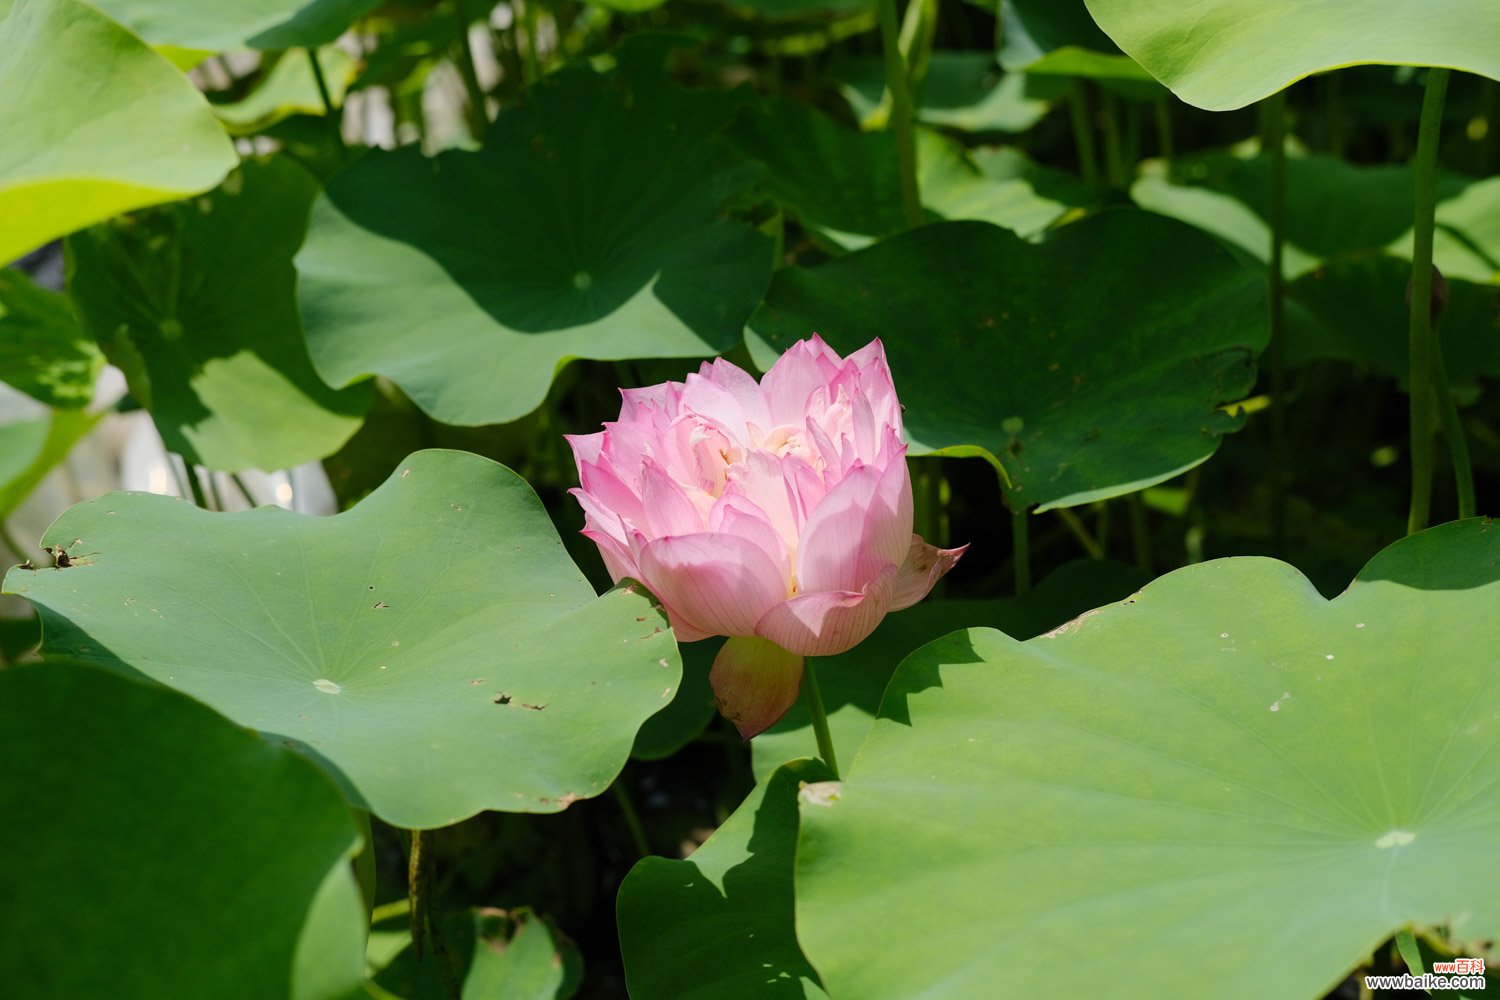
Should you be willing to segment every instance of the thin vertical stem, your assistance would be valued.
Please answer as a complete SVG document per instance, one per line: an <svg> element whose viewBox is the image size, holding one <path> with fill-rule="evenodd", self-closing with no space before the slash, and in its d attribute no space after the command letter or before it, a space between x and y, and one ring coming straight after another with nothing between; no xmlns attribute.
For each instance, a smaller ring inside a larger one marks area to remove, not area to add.
<svg viewBox="0 0 1500 1000"><path fill-rule="evenodd" d="M1445 436L1448 441L1455 479L1459 518L1468 518L1477 515L1477 506L1473 471L1466 440L1446 369L1446 364L1436 323L1434 321L1432 360L1435 386L1443 418Z"/></svg>
<svg viewBox="0 0 1500 1000"><path fill-rule="evenodd" d="M456 38L459 50L459 61L458 66L466 91L469 108L469 123L472 136L477 141L482 141L488 127L488 109L485 95L479 82L469 34L469 22L465 0L453 0Z"/></svg>
<svg viewBox="0 0 1500 1000"><path fill-rule="evenodd" d="M622 785L623 774L610 785L612 792L624 818L634 846L639 856L643 858L652 854L642 822L631 798Z"/></svg>
<svg viewBox="0 0 1500 1000"><path fill-rule="evenodd" d="M816 676L814 657L805 658L802 679L802 688L810 714L819 756L836 779L840 776L827 719L827 715Z"/></svg>
<svg viewBox="0 0 1500 1000"><path fill-rule="evenodd" d="M1270 157L1271 171L1268 211L1271 239L1268 267L1269 326L1271 466L1270 473L1272 551L1279 556L1284 553L1286 541L1287 473L1288 462L1286 424L1285 300L1284 253L1286 230L1286 95L1284 89L1267 98L1262 107L1262 147Z"/></svg>
<svg viewBox="0 0 1500 1000"><path fill-rule="evenodd" d="M249 506L253 508L257 506L257 502L247 485L238 473L231 473L230 478Z"/></svg>
<svg viewBox="0 0 1500 1000"><path fill-rule="evenodd" d="M1095 186L1099 181L1099 171L1092 124L1090 120L1086 82L1081 79L1074 79L1068 99L1071 121L1080 171L1085 182Z"/></svg>
<svg viewBox="0 0 1500 1000"><path fill-rule="evenodd" d="M924 221L917 176L916 151L912 104L906 68L899 46L899 31L895 0L879 0L879 19L887 89L891 103L890 124L895 135L904 214L908 228L918 226Z"/></svg>
<svg viewBox="0 0 1500 1000"><path fill-rule="evenodd" d="M226 510L220 490L216 479L212 471L207 471L207 479L209 496L213 504L213 509L221 512Z"/></svg>
<svg viewBox="0 0 1500 1000"><path fill-rule="evenodd" d="M522 21L526 51L524 55L524 79L529 84L539 79L541 74L537 43L538 33L537 0L524 0L522 11Z"/></svg>
<svg viewBox="0 0 1500 1000"><path fill-rule="evenodd" d="M1125 170L1122 137L1119 116L1119 100L1107 90L1101 90L1105 145L1105 164L1106 180L1112 188L1123 188L1125 180Z"/></svg>
<svg viewBox="0 0 1500 1000"><path fill-rule="evenodd" d="M1135 560L1137 567L1149 573L1153 566L1153 557L1147 512L1139 494L1129 494L1126 499L1130 523Z"/></svg>
<svg viewBox="0 0 1500 1000"><path fill-rule="evenodd" d="M1093 559L1103 559L1104 551L1088 530L1079 517L1069 508L1057 508L1055 512L1068 530L1083 548L1089 557Z"/></svg>
<svg viewBox="0 0 1500 1000"><path fill-rule="evenodd" d="M24 561L29 558L29 550L18 541L7 521L0 519L0 542L15 555L17 559Z"/></svg>
<svg viewBox="0 0 1500 1000"><path fill-rule="evenodd" d="M1029 546L1029 515L1025 509L1012 513L1013 558L1016 596L1024 596L1031 591L1031 572Z"/></svg>
<svg viewBox="0 0 1500 1000"><path fill-rule="evenodd" d="M185 457L180 456L183 463L186 476L186 481L194 503L199 507L206 510L212 509L205 493L195 465L187 461Z"/></svg>
<svg viewBox="0 0 1500 1000"><path fill-rule="evenodd" d="M413 951L418 960L422 959L426 943L428 908L429 863L426 857L426 832L421 830L411 830L408 869L408 893L410 901L410 923Z"/></svg>
<svg viewBox="0 0 1500 1000"><path fill-rule="evenodd" d="M1408 535L1424 529L1429 524L1433 470L1431 417L1433 408L1432 339L1432 295L1437 159L1444 101L1450 73L1448 69L1429 69L1419 127L1415 171L1415 208L1409 336L1410 443L1412 474Z"/></svg>
<svg viewBox="0 0 1500 1000"><path fill-rule="evenodd" d="M1175 180L1175 141L1172 123L1170 99L1165 96L1155 102L1155 119L1159 150L1159 154L1164 164L1167 179L1171 181Z"/></svg>
<svg viewBox="0 0 1500 1000"><path fill-rule="evenodd" d="M314 79L325 113L324 117L337 148L342 152L345 148L342 132L342 108L336 108L315 48L309 47L304 50L308 59Z"/></svg>

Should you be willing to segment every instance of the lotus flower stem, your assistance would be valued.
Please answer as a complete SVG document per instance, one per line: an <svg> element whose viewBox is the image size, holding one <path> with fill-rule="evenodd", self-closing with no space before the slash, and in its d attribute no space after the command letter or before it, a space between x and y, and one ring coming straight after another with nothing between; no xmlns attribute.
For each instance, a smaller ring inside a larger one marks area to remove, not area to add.
<svg viewBox="0 0 1500 1000"><path fill-rule="evenodd" d="M1450 73L1446 68L1429 69L1419 127L1415 169L1415 209L1409 335L1410 440L1412 475L1408 535L1424 529L1429 524L1433 470L1431 415L1433 408L1432 294L1437 158L1444 101Z"/></svg>
<svg viewBox="0 0 1500 1000"><path fill-rule="evenodd" d="M0 518L0 544L12 552L17 559L22 560L29 558L31 549L22 545L15 536L8 522Z"/></svg>
<svg viewBox="0 0 1500 1000"><path fill-rule="evenodd" d="M1155 102L1155 119L1158 142L1159 154L1165 169L1167 179L1170 183L1175 180L1175 143L1172 123L1170 97L1163 96Z"/></svg>
<svg viewBox="0 0 1500 1000"><path fill-rule="evenodd" d="M611 785L611 790L624 818L634 846L639 856L644 858L652 854L640 817L629 794L622 783L623 773Z"/></svg>
<svg viewBox="0 0 1500 1000"><path fill-rule="evenodd" d="M244 498L245 502L252 508L258 506L258 503L243 479L238 473L230 473L230 479Z"/></svg>
<svg viewBox="0 0 1500 1000"><path fill-rule="evenodd" d="M1109 185L1114 188L1123 188L1127 186L1123 143L1121 135L1119 101L1108 90L1101 90L1104 129L1106 178Z"/></svg>
<svg viewBox="0 0 1500 1000"><path fill-rule="evenodd" d="M1446 365L1435 321L1433 331L1434 347L1432 358L1435 386L1443 417L1445 435L1448 440L1455 478L1459 518L1468 518L1477 515L1477 506L1473 472L1466 440L1446 370Z"/></svg>
<svg viewBox="0 0 1500 1000"><path fill-rule="evenodd" d="M1029 514L1023 509L1012 513L1013 557L1016 597L1026 596L1031 588L1031 574L1029 544Z"/></svg>
<svg viewBox="0 0 1500 1000"><path fill-rule="evenodd" d="M342 133L342 110L335 107L323 70L319 62L316 49L308 46L305 50L319 95L324 108L326 122L337 148L341 154L346 151Z"/></svg>
<svg viewBox="0 0 1500 1000"><path fill-rule="evenodd" d="M890 124L895 136L905 219L908 227L920 225L924 220L917 177L916 152L912 105L906 66L900 50L898 21L895 0L880 0L879 17L887 88L890 98Z"/></svg>
<svg viewBox="0 0 1500 1000"><path fill-rule="evenodd" d="M469 37L469 19L465 0L454 0L455 30L459 53L458 67L466 91L469 108L469 121L472 137L478 142L482 142L488 125L488 113L486 97L478 79L472 46Z"/></svg>
<svg viewBox="0 0 1500 1000"><path fill-rule="evenodd" d="M1101 559L1105 556L1101 546L1089 532L1081 519L1069 508L1057 508L1055 512L1069 532L1079 543L1091 559Z"/></svg>
<svg viewBox="0 0 1500 1000"><path fill-rule="evenodd" d="M1098 185L1099 176L1093 132L1089 114L1086 84L1083 79L1075 79L1067 99L1081 176L1088 185Z"/></svg>
<svg viewBox="0 0 1500 1000"><path fill-rule="evenodd" d="M1262 107L1262 146L1271 159L1271 178L1268 220L1271 232L1268 267L1269 341L1270 386L1272 402L1270 410L1271 460L1271 525L1273 552L1279 555L1285 550L1288 464L1286 428L1285 296L1284 253L1286 222L1286 95L1283 89L1265 100Z"/></svg>
<svg viewBox="0 0 1500 1000"><path fill-rule="evenodd" d="M179 456L183 464L187 487L195 504L199 507L206 510L212 509L204 490L199 476L197 467L183 456Z"/></svg>
<svg viewBox="0 0 1500 1000"><path fill-rule="evenodd" d="M217 480L212 471L209 471L207 476L208 492L214 510L223 512L226 509Z"/></svg>
<svg viewBox="0 0 1500 1000"><path fill-rule="evenodd" d="M806 657L804 664L802 678L802 686L811 718L819 756L837 780L840 776L829 729L827 715L816 676L813 657Z"/></svg>
<svg viewBox="0 0 1500 1000"><path fill-rule="evenodd" d="M1139 494L1129 494L1126 499L1130 522L1132 542L1136 565L1145 572L1151 572L1154 560L1147 512Z"/></svg>

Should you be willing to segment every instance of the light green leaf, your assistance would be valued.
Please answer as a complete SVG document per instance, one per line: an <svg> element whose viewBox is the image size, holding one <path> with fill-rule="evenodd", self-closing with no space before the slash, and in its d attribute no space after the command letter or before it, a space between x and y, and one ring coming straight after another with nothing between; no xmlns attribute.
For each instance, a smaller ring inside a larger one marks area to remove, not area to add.
<svg viewBox="0 0 1500 1000"><path fill-rule="evenodd" d="M125 211L186 196L215 186L237 161L236 153L200 94L176 69L127 31L78 0L18 0L0 26L0 112L0 202L0 265L53 239Z"/></svg>
<svg viewBox="0 0 1500 1000"><path fill-rule="evenodd" d="M1009 72L1036 76L1091 79L1123 96L1138 100L1152 100L1165 95L1153 76L1125 54L1098 28L1082 0L1001 0L999 62Z"/></svg>
<svg viewBox="0 0 1500 1000"><path fill-rule="evenodd" d="M1108 560L1083 560L1067 563L1046 576L1027 597L992 600L929 600L885 619L869 639L842 655L816 659L815 666L829 722L836 757L846 768L870 732L889 681L902 660L916 648L951 632L974 626L994 626L1015 638L1026 639L1059 625L1091 609L1124 598L1147 582L1148 575L1132 566ZM782 762L817 755L817 747L805 701L801 697L778 723L751 741L753 770L758 781L764 781Z"/></svg>
<svg viewBox="0 0 1500 1000"><path fill-rule="evenodd" d="M999 132L1016 133L1028 131L1044 117L1061 88L1054 82L1029 79L1022 73L1000 73L990 53L959 51L934 51L922 79L914 85L915 116L919 123L975 133ZM883 60L877 57L843 59L830 70L857 119L864 120L879 106L885 90Z"/></svg>
<svg viewBox="0 0 1500 1000"><path fill-rule="evenodd" d="M796 877L798 938L833 996L1052 996L1059 976L1058 941L1087 942L1068 952L1066 973L1099 997L1202 996L1245 998L1322 996L1403 924L1449 926L1455 943L1494 939L1500 932L1500 693L1490 638L1500 603L1500 531L1489 519L1470 519L1407 537L1375 557L1348 591L1330 603L1291 566L1261 558L1226 559L1178 569L1128 600L1023 644L989 629L953 634L912 654L893 678L873 731L842 785L803 805Z"/></svg>
<svg viewBox="0 0 1500 1000"><path fill-rule="evenodd" d="M752 320L749 342L756 364L766 368L789 345L816 332L845 354L882 337L905 409L911 453L983 456L1007 472L1006 500L1014 508L1070 506L1125 493L1162 481L1206 459L1237 422L1217 407L1240 397L1253 383L1253 359L1267 338L1263 278L1235 261L1209 237L1182 224L1131 209L1105 212L1057 230L1040 246L1027 243L1003 229L975 222L927 225L812 269L779 270L765 304Z"/></svg>
<svg viewBox="0 0 1500 1000"><path fill-rule="evenodd" d="M1500 285L1500 177L1491 177L1470 184L1460 192L1440 202L1436 210L1436 230L1434 238L1434 259L1447 277ZM1412 235L1409 231L1392 245L1391 251L1409 259L1411 255Z"/></svg>
<svg viewBox="0 0 1500 1000"><path fill-rule="evenodd" d="M318 186L313 177L288 159L248 160L215 191L198 199L82 232L68 240L70 293L84 325L126 375L133 396L150 410L167 448L210 468L232 471L286 468L332 454L357 430L370 403L369 386L336 392L314 372L298 322L293 258Z"/></svg>
<svg viewBox="0 0 1500 1000"><path fill-rule="evenodd" d="M101 9L153 45L209 53L244 47L269 50L320 46L332 42L356 20L378 7L380 0L237 0L230 4L207 0L96 0Z"/></svg>
<svg viewBox="0 0 1500 1000"><path fill-rule="evenodd" d="M801 954L793 928L793 860L797 838L797 797L800 785L832 777L820 761L802 760L788 763L756 788L722 826L685 861L649 856L635 865L622 883L616 904L629 995L638 1000L717 1000L734 997L825 998L816 973Z"/></svg>
<svg viewBox="0 0 1500 1000"><path fill-rule="evenodd" d="M749 180L716 137L739 106L740 96L681 90L661 79L659 51L646 60L646 43L621 57L622 68L608 75L577 67L549 75L531 91L527 104L503 113L480 152L449 151L430 161L413 148L371 153L334 178L315 208L306 244L297 259L303 317L314 362L330 382L343 385L377 372L395 381L426 411L442 421L469 425L518 419L541 403L557 369L572 358L698 357L729 350L764 291L771 268L771 242L751 227L719 217L726 199Z"/></svg>
<svg viewBox="0 0 1500 1000"><path fill-rule="evenodd" d="M95 427L103 415L89 414L81 410L52 410L50 418L0 426L0 521L12 514L51 471L66 458L73 446Z"/></svg>
<svg viewBox="0 0 1500 1000"><path fill-rule="evenodd" d="M576 946L549 920L522 906L508 910L486 907L445 914L442 929L461 983L461 1000L567 1000L576 993L582 976L582 959ZM381 955L371 955L377 967L373 979L383 996L396 996L404 1000L446 1000L449 995L430 957L419 961L411 948L409 932L378 932L394 935L391 941L378 943Z"/></svg>
<svg viewBox="0 0 1500 1000"><path fill-rule="evenodd" d="M1397 253L1404 233L1405 254L1409 260L1414 181L1411 168L1403 166L1357 166L1327 155L1291 156L1287 162L1287 222L1284 270L1289 279L1309 272L1322 260L1390 247ZM1179 167L1187 184L1169 184L1159 168L1146 173L1132 186L1132 198L1144 208L1185 221L1215 235L1263 262L1269 260L1270 228L1268 223L1271 164L1268 156L1242 157L1218 154L1192 159ZM1500 207L1500 183L1486 188L1451 174L1441 174L1436 185L1440 216L1452 233L1434 259L1445 274L1485 281L1500 267L1482 269L1475 279L1473 262L1486 245L1500 255L1500 228L1493 220L1493 211Z"/></svg>
<svg viewBox="0 0 1500 1000"><path fill-rule="evenodd" d="M298 49L281 54L264 78L239 101L213 105L214 112L232 133L242 135L255 134L288 117L300 114L323 115L325 109L307 53ZM353 60L340 48L329 46L317 50L317 57L335 107L342 106L354 67Z"/></svg>
<svg viewBox="0 0 1500 1000"><path fill-rule="evenodd" d="M95 344L82 332L65 296L37 286L25 273L14 269L0 269L0 380L50 406L68 408L84 407L92 398L94 385L104 361Z"/></svg>
<svg viewBox="0 0 1500 1000"><path fill-rule="evenodd" d="M212 514L176 499L116 492L70 509L43 540L67 546L77 563L67 570L12 571L6 587L31 601L43 616L47 651L90 659L178 687L266 737L306 752L337 778L351 802L402 828L446 826L483 809L552 813L605 789L623 765L640 724L669 700L679 681L680 665L666 617L646 595L624 587L599 598L571 562L533 491L511 471L470 453L431 451L415 453L376 491L349 512L322 519L271 508L236 514ZM198 657L212 649L211 666Z"/></svg>
<svg viewBox="0 0 1500 1000"><path fill-rule="evenodd" d="M1500 79L1500 6L1488 0L1322 0L1203 0L1186 13L1181 5L1160 0L1087 0L1088 10L1115 43L1189 104L1215 112L1243 107L1316 72L1366 63L1448 67Z"/></svg>
<svg viewBox="0 0 1500 1000"><path fill-rule="evenodd" d="M9 907L39 933L0 935L0 979L13 1000L97 997L131 1000L210 996L227 1000L342 1000L358 983L363 926L359 911L338 913L337 947L324 953L322 989L292 988L294 957L310 910L329 885L354 884L346 859L359 844L355 828L334 786L303 758L267 744L182 694L80 664L48 661L0 671L0 758L0 812L5 816L7 849L0 852L0 877Z"/></svg>
<svg viewBox="0 0 1500 1000"><path fill-rule="evenodd" d="M709 678L712 663L724 640L716 637L692 643L678 644L683 664L682 680L670 703L646 721L637 735L631 756L641 760L659 760L672 755L703 733L708 724L717 713L716 702Z"/></svg>

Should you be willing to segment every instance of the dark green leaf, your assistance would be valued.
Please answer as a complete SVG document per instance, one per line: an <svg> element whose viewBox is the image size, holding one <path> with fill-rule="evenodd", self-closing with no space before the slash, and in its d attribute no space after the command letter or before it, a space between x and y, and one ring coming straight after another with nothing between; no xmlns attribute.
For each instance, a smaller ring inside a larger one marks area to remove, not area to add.
<svg viewBox="0 0 1500 1000"><path fill-rule="evenodd" d="M371 399L368 386L336 392L320 380L311 365L298 320L292 259L318 186L312 176L287 159L248 161L219 188L203 198L85 231L69 239L70 290L83 323L126 376L134 398L149 409L168 448L212 469L283 469L333 453L356 430Z"/></svg>
<svg viewBox="0 0 1500 1000"><path fill-rule="evenodd" d="M720 217L725 200L749 180L717 138L741 100L737 95L683 91L664 81L643 55L627 53L620 69L608 75L577 67L549 75L530 92L527 103L500 116L480 153L451 151L429 160L413 148L370 154L336 177L314 210L308 240L297 259L304 322L315 362L328 380L343 385L376 372L394 380L428 413L449 423L474 424L515 420L540 404L557 369L571 358L692 357L724 352L739 341L745 319L764 293L771 266L771 242L750 227Z"/></svg>
<svg viewBox="0 0 1500 1000"><path fill-rule="evenodd" d="M358 982L362 941L360 913L343 911L343 926L320 925L324 976L293 984L294 955L316 897L355 885L346 860L359 844L354 825L334 786L304 759L263 742L186 696L88 666L49 661L0 672L0 758L0 811L5 817L5 849L0 852L0 882L6 886L6 905L36 932L0 934L0 974L7 996L16 1000L101 997L124 1000L209 996L226 1000L341 1000Z"/></svg>
<svg viewBox="0 0 1500 1000"><path fill-rule="evenodd" d="M1162 481L1206 459L1237 422L1218 407L1239 397L1253 384L1253 358L1267 339L1263 280L1200 232L1146 212L1109 211L1059 229L1042 245L1028 244L1003 229L979 223L930 224L813 269L788 268L778 273L765 305L752 320L751 352L763 368L792 343L817 331L841 353L881 337L906 411L906 432L914 454L980 455L1002 467L1010 479L1005 493L1012 508L1068 506L1126 493Z"/></svg>
<svg viewBox="0 0 1500 1000"><path fill-rule="evenodd" d="M621 885L617 905L621 945L630 995L638 1000L720 1000L731 997L822 998L818 977L799 949L793 925L793 861L797 838L797 795L802 783L827 780L830 774L817 760L790 761L755 788L733 815L687 861L650 857L638 862Z"/></svg>

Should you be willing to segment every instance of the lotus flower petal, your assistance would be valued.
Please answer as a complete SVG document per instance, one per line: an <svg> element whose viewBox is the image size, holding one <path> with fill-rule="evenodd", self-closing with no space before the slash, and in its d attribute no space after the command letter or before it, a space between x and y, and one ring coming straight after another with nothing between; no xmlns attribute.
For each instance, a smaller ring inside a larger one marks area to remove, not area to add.
<svg viewBox="0 0 1500 1000"><path fill-rule="evenodd" d="M784 578L773 557L747 538L737 534L705 532L658 538L646 543L639 559L642 580L667 609L674 629L687 628L698 637L713 635L754 635L756 623L767 610L788 596Z"/></svg>
<svg viewBox="0 0 1500 1000"><path fill-rule="evenodd" d="M787 712L797 699L804 665L803 657L792 653L770 641L754 637L733 637L726 642L716 657L710 672L710 681L721 714L735 725L742 738L747 740L771 726Z"/></svg>
<svg viewBox="0 0 1500 1000"><path fill-rule="evenodd" d="M869 636L887 613L898 572L898 566L889 565L860 592L835 591L801 594L769 609L757 624L756 633L784 648L804 656L829 656L847 651Z"/></svg>
<svg viewBox="0 0 1500 1000"><path fill-rule="evenodd" d="M907 557L899 569L891 599L890 611L899 611L916 604L925 597L940 578L953 568L966 549L967 545L952 549L941 549L931 545L918 536L913 534Z"/></svg>

